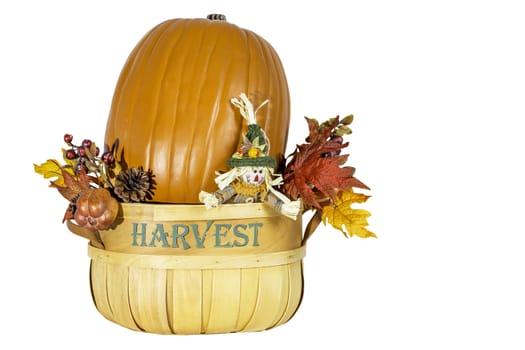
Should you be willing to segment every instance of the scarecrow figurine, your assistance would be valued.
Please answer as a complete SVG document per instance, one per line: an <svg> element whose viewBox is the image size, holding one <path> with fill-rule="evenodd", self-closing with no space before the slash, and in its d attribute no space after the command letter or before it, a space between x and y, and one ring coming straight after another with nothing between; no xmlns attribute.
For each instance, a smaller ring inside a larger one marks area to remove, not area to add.
<svg viewBox="0 0 525 350"><path fill-rule="evenodd" d="M269 149L269 141L261 127L255 121L255 113L269 101L265 101L255 110L246 95L242 93L239 98L231 99L232 104L240 109L240 113L248 122L248 130L239 148L226 163L232 169L218 176L215 180L219 189L213 193L201 191L199 195L199 200L206 205L207 210L225 203L252 203L263 202L269 205L283 215L295 220L301 209L301 204L300 200L292 201L273 187L282 183L282 177L273 173L276 163L275 159L268 155Z"/></svg>

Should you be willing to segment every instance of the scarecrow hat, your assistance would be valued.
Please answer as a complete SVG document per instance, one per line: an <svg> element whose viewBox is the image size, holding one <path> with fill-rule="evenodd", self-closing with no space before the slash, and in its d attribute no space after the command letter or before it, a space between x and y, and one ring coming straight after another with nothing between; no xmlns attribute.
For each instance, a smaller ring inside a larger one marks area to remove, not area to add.
<svg viewBox="0 0 525 350"><path fill-rule="evenodd" d="M264 131L256 122L255 115L258 110L269 102L268 100L264 101L255 111L253 105L245 94L241 93L240 97L231 99L231 103L240 109L240 113L248 122L248 130L241 143L238 149L226 163L230 168L241 167L262 167L275 168L276 162L274 158L268 155L270 146L269 141Z"/></svg>

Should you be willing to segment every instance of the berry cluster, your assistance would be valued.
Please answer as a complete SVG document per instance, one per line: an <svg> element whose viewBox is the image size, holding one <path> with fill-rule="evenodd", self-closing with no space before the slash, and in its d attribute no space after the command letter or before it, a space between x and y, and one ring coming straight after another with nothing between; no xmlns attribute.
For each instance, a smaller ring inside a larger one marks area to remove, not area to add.
<svg viewBox="0 0 525 350"><path fill-rule="evenodd" d="M328 141L332 143L333 143L335 150L334 150L330 152L321 153L321 157L324 158L329 157L333 157L341 154L341 148L345 147L343 144L343 137L334 133L333 132L328 140Z"/></svg>
<svg viewBox="0 0 525 350"><path fill-rule="evenodd" d="M100 175L105 174L104 167L111 167L115 165L115 157L112 151L107 150L100 155L100 148L96 146L96 144L89 139L84 139L80 145L73 144L73 135L69 134L64 134L64 142L70 147L64 151L64 157L68 162L68 164L74 168L76 175L83 171L86 173L93 173L100 181Z"/></svg>

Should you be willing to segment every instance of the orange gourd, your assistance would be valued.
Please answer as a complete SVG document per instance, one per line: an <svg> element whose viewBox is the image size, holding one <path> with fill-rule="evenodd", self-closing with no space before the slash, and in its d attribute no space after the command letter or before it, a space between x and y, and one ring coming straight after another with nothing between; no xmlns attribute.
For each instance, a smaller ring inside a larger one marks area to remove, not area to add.
<svg viewBox="0 0 525 350"><path fill-rule="evenodd" d="M95 230L105 230L114 222L117 216L119 208L117 200L113 197L107 189L103 188L90 188L80 193L76 202L76 208L74 218L77 224L88 229Z"/></svg>
<svg viewBox="0 0 525 350"><path fill-rule="evenodd" d="M117 83L106 128L105 143L111 145L118 139L125 161L128 165L152 170L156 184L153 201L171 203L199 203L198 194L201 190L211 191L215 189L215 172L228 170L225 162L235 151L245 132L246 125L238 110L230 103L230 99L245 91L256 107L267 99L271 102L257 112L257 122L265 131L271 143L270 155L278 159L285 151L289 122L289 95L286 77L280 60L272 46L257 34L222 20L198 19L172 19L159 24L146 34L133 50L123 68Z"/></svg>

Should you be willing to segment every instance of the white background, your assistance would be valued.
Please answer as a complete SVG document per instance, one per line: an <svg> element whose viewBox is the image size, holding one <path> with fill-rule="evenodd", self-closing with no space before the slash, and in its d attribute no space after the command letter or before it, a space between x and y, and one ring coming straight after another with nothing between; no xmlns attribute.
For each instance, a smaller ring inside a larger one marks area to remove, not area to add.
<svg viewBox="0 0 525 350"><path fill-rule="evenodd" d="M173 348L256 349L299 348L309 345L332 349L525 349L525 231L523 223L524 200L525 38L525 11L518 6L519 1L296 1L145 1L3 1L0 7L0 101L2 166L1 177L3 203L1 228L0 349L27 349L32 346L59 349L110 349ZM107 321L96 311L90 296L86 242L70 233L60 222L67 202L33 171L33 164L59 157L64 132L101 143L115 83L129 52L146 32L161 21L177 17L203 17L210 13L225 13L229 21L260 34L275 47L287 72L292 100L292 124L289 147L304 140L304 116L323 118L354 113L349 163L357 168L356 176L370 186L372 197L364 207L372 212L369 228L378 234L378 239L345 238L338 232L322 228L310 239L305 260L305 295L298 313L286 324L265 332L199 336L162 336L133 332Z"/></svg>

